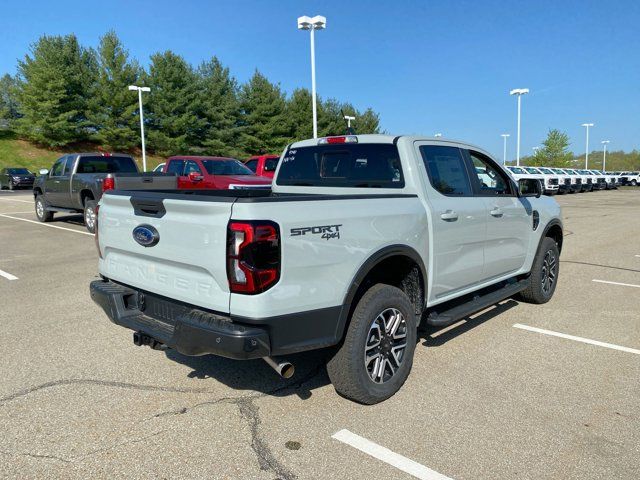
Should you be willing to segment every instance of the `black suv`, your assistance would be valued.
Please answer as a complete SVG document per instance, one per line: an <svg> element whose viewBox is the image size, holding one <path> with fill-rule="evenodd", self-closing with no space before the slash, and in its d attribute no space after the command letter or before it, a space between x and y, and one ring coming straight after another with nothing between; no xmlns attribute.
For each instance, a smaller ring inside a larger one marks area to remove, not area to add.
<svg viewBox="0 0 640 480"><path fill-rule="evenodd" d="M15 188L20 188L24 187L28 188L32 188L36 176L26 168L17 167L13 168L10 167L0 170L0 190L7 188L8 190L12 190Z"/></svg>

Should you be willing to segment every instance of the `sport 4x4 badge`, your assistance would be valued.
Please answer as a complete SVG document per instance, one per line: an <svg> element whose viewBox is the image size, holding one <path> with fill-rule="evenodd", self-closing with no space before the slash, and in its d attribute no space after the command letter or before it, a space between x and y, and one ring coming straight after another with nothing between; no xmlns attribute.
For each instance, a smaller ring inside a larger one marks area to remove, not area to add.
<svg viewBox="0 0 640 480"><path fill-rule="evenodd" d="M300 227L291 229L291 236L298 236L305 235L308 233L315 235L321 235L321 238L324 239L329 240L333 238L338 239L340 238L340 227L342 227L342 224L338 224L334 225L330 225L307 227Z"/></svg>

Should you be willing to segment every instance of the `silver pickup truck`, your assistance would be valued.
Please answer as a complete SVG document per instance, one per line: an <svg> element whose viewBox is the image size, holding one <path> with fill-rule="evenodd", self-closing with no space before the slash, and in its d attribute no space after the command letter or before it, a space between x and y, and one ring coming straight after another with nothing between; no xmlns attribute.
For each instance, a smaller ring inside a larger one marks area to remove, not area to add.
<svg viewBox="0 0 640 480"><path fill-rule="evenodd" d="M134 160L130 155L99 153L72 153L59 158L53 165L51 170L41 169L33 185L36 215L39 221L44 222L51 221L55 212L70 213L83 213L85 225L88 231L93 233L95 229L95 208L104 191L115 189L137 190L148 189L177 189L177 176L158 173L140 173Z"/></svg>
<svg viewBox="0 0 640 480"><path fill-rule="evenodd" d="M286 356L295 352L329 347L328 374L336 390L345 397L370 405L392 396L406 380L410 371L420 322L443 327L514 295L533 304L547 302L556 290L563 237L560 208L554 199L542 196L537 179L514 180L486 151L465 143L413 136L359 135L305 140L289 145L281 156L271 192L247 191L199 191L107 192L99 204L97 238L100 279L90 283L91 296L114 323L133 330L134 343L158 349L172 348L186 355L214 354L235 359L264 359L286 378L294 372Z"/></svg>

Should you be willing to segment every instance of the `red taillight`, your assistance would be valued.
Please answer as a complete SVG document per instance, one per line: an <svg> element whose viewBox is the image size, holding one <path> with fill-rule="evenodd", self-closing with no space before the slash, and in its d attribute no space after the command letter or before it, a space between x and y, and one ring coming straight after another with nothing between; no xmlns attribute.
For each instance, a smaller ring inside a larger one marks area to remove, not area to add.
<svg viewBox="0 0 640 480"><path fill-rule="evenodd" d="M231 293L256 294L263 292L273 286L279 280L280 270L280 241L279 228L274 222L266 221L253 221L249 222L231 221L228 226L227 243L227 274Z"/></svg>
<svg viewBox="0 0 640 480"><path fill-rule="evenodd" d="M115 181L114 177L110 176L108 176L103 179L102 187L102 191L104 192L115 189Z"/></svg>
<svg viewBox="0 0 640 480"><path fill-rule="evenodd" d="M327 143L332 144L334 144L345 143L346 137L342 136L338 136L340 137L331 137L327 138Z"/></svg>
<svg viewBox="0 0 640 480"><path fill-rule="evenodd" d="M100 206L96 204L95 211L95 229L94 238L97 250L98 250L99 256L101 259L103 258L101 252L99 242L99 231L98 227L99 223L98 221L99 217L99 212Z"/></svg>

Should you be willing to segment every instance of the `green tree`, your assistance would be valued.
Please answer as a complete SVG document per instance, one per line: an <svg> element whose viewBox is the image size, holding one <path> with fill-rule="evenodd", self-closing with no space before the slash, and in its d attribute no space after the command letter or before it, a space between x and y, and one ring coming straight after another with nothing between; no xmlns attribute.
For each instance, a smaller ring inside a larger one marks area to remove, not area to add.
<svg viewBox="0 0 640 480"><path fill-rule="evenodd" d="M286 116L288 136L290 142L311 138L313 136L312 113L312 101L311 92L305 88L295 89L287 101L286 110Z"/></svg>
<svg viewBox="0 0 640 480"><path fill-rule="evenodd" d="M548 133L547 137L542 144L542 148L538 149L533 157L530 157L529 165L538 166L561 167L570 167L572 163L573 155L568 148L570 144L568 135L557 129L551 129Z"/></svg>
<svg viewBox="0 0 640 480"><path fill-rule="evenodd" d="M138 98L136 92L128 91L128 86L137 83L140 76L141 70L137 62L129 60L128 53L114 31L110 31L101 38L98 50L98 75L89 104L90 108L89 120L96 128L95 138L101 143L116 149L129 149L140 144L140 140L136 113L138 106Z"/></svg>
<svg viewBox="0 0 640 480"><path fill-rule="evenodd" d="M148 104L148 110L145 106L145 120L148 124L148 138L150 148L163 155L182 154L198 151L197 146L199 144L205 121L197 116L197 112L202 110L199 105L199 97L197 93L198 80L192 67L180 56L170 51L152 54L148 77L144 80L151 89Z"/></svg>
<svg viewBox="0 0 640 480"><path fill-rule="evenodd" d="M243 153L237 148L238 140L237 124L239 120L240 110L238 95L238 86L236 81L230 74L229 69L223 66L217 58L213 57L210 61L200 65L197 72L198 76L200 101L198 103L200 110L198 114L203 121L201 125L201 130L198 135L199 139L199 145L205 154L225 156L239 156Z"/></svg>
<svg viewBox="0 0 640 480"><path fill-rule="evenodd" d="M247 154L259 154L281 152L289 140L286 118L286 98L278 85L270 83L262 74L256 71L250 80L241 87L240 98L241 115L240 124L240 145Z"/></svg>
<svg viewBox="0 0 640 480"><path fill-rule="evenodd" d="M18 83L16 78L8 74L6 74L0 78L0 122L5 124L10 127L15 120L19 118L19 106L17 97L18 91Z"/></svg>
<svg viewBox="0 0 640 480"><path fill-rule="evenodd" d="M80 46L75 35L62 36L42 36L31 48L31 53L18 63L19 85L19 100L22 117L17 122L19 134L36 142L53 147L66 145L72 142L89 138L93 129L87 117L88 103L97 74L97 64L94 51Z"/></svg>

